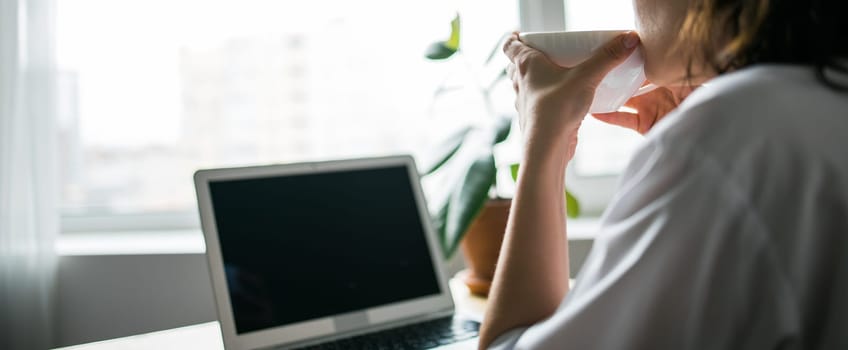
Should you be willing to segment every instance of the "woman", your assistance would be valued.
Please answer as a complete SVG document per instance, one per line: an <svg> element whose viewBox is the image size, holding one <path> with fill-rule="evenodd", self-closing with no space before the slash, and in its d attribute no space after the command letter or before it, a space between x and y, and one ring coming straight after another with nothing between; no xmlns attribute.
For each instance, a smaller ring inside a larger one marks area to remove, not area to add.
<svg viewBox="0 0 848 350"><path fill-rule="evenodd" d="M848 348L848 124L848 69L848 30L845 0L754 0L634 0L640 36L630 32L610 42L585 63L569 69L553 65L543 54L525 45L515 35L505 43L525 144L524 160L480 340L480 348L667 349L817 349ZM617 193L603 217L601 230L573 288L569 290L567 237L562 196L564 171L577 143L577 132L599 82L605 74L642 44L648 80L664 88L628 101L638 112L595 115L596 119L641 131L647 138L623 174Z"/></svg>

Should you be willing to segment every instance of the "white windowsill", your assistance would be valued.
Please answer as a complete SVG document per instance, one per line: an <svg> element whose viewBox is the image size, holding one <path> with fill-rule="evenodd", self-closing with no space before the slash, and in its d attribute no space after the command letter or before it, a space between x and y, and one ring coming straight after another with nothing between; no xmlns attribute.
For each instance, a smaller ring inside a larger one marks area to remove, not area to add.
<svg viewBox="0 0 848 350"><path fill-rule="evenodd" d="M598 234L600 226L600 217L590 217L588 218L569 219L567 224L568 240L593 240Z"/></svg>
<svg viewBox="0 0 848 350"><path fill-rule="evenodd" d="M59 236L56 243L56 253L60 256L101 255L141 255L164 254L205 254L205 243L199 229L191 229L187 230L166 230L82 233L66 234Z"/></svg>
<svg viewBox="0 0 848 350"><path fill-rule="evenodd" d="M162 230L110 232L77 233L60 235L56 243L56 253L60 256L120 255L188 254L205 254L205 243L199 229L187 229L185 230ZM595 218L585 218L568 221L569 240L593 240L598 230L599 220Z"/></svg>

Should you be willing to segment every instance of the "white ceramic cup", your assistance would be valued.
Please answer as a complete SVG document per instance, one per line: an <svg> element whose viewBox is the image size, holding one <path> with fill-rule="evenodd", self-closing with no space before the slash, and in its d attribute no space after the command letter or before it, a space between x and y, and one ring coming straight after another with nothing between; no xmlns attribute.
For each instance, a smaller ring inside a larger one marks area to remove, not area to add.
<svg viewBox="0 0 848 350"><path fill-rule="evenodd" d="M605 30L599 31L543 32L528 32L519 34L520 41L544 53L555 63L564 67L572 67L581 63L593 55L594 51L626 30ZM630 98L637 94L646 79L644 72L644 63L640 49L637 48L624 62L609 72L596 89L594 99L589 109L589 113L603 113L616 111ZM646 86L645 92L652 87Z"/></svg>

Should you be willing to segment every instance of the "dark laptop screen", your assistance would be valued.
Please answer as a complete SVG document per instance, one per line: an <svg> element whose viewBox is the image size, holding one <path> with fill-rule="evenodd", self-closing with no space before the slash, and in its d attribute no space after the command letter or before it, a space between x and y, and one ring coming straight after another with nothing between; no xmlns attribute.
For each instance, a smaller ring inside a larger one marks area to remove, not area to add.
<svg viewBox="0 0 848 350"><path fill-rule="evenodd" d="M237 333L244 333L440 293L438 284L407 168L403 166L385 168L239 180L210 182L210 191Z"/></svg>

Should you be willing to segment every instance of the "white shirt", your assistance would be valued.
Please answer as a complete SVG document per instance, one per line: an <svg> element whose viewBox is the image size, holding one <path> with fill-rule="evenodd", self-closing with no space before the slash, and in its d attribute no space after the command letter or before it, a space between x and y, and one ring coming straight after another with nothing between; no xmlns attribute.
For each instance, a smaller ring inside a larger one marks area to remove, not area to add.
<svg viewBox="0 0 848 350"><path fill-rule="evenodd" d="M835 92L817 81L810 67L763 65L724 75L696 91L646 135L646 140L625 171L617 193L602 220L601 230L574 286L552 317L528 328L512 330L498 338L491 348L509 349L848 349L848 93Z"/></svg>

